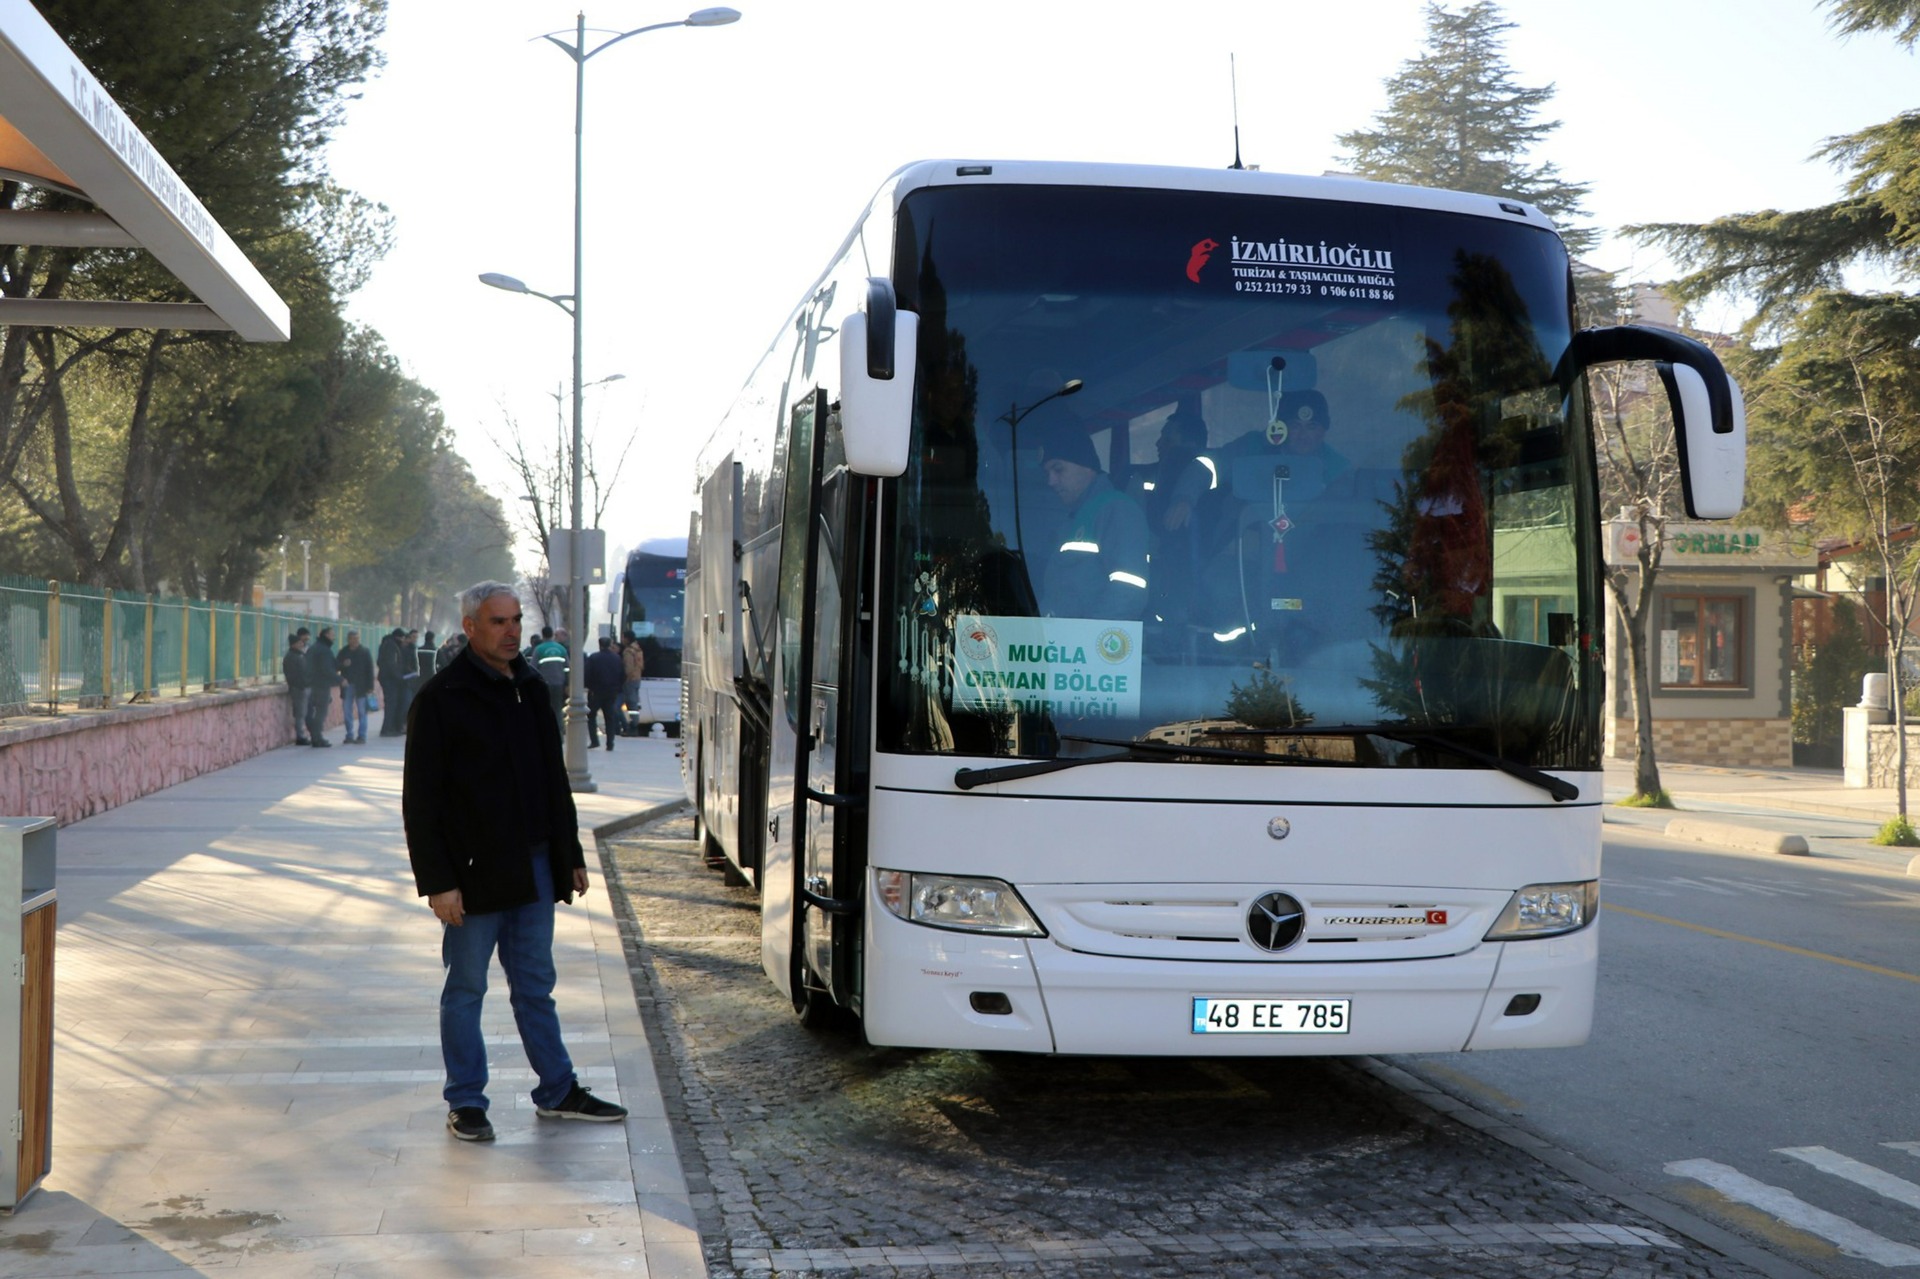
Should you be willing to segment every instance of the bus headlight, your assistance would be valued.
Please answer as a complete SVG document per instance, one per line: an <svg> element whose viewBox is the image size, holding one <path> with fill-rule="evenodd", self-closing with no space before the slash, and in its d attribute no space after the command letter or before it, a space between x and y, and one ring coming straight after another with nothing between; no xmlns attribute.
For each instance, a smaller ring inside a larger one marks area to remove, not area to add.
<svg viewBox="0 0 1920 1279"><path fill-rule="evenodd" d="M1517 891L1485 936L1488 941L1521 940L1555 936L1577 931L1592 922L1599 908L1599 886L1597 881L1529 885Z"/></svg>
<svg viewBox="0 0 1920 1279"><path fill-rule="evenodd" d="M875 870L877 897L890 912L903 920L939 928L1005 935L1042 936L1046 933L1010 884L998 879L883 870Z"/></svg>

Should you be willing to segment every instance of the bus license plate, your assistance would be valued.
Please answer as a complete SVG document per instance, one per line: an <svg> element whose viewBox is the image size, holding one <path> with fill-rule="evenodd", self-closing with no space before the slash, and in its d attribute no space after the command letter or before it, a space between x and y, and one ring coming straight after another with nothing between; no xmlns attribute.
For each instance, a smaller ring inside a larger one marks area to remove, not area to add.
<svg viewBox="0 0 1920 1279"><path fill-rule="evenodd" d="M1350 1027L1350 1001L1346 999L1301 999L1236 997L1228 998L1194 997L1192 1032L1196 1034L1211 1033L1242 1034L1347 1034Z"/></svg>

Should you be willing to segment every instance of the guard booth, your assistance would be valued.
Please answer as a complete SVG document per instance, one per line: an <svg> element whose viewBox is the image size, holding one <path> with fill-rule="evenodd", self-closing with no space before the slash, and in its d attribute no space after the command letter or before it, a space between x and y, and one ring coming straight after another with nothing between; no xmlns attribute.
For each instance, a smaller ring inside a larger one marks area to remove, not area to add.
<svg viewBox="0 0 1920 1279"><path fill-rule="evenodd" d="M1661 564L1652 595L1644 668L1649 674L1656 756L1663 761L1719 766L1790 767L1793 761L1791 712L1793 580L1813 569L1818 559L1811 548L1773 530L1675 522L1665 525ZM1608 609L1607 650L1610 654L1606 753L1610 758L1632 759L1636 742L1633 704L1625 657L1630 641L1616 609ZM1609 525L1607 569L1633 571L1639 524L1623 518Z"/></svg>
<svg viewBox="0 0 1920 1279"><path fill-rule="evenodd" d="M53 964L56 917L56 822L51 818L0 818L0 1000L0 1112L7 1116L10 1144L0 1147L0 1210L11 1212L40 1183L52 1166Z"/></svg>
<svg viewBox="0 0 1920 1279"><path fill-rule="evenodd" d="M0 0L0 179L26 184L18 206L0 210L0 245L148 252L179 281L179 300L123 300L48 294L45 280L31 282L26 295L0 298L0 332L17 327L152 329L230 331L243 340L274 342L290 337L289 308L110 94L28 0ZM12 1140L0 1146L0 1212L11 1212L51 1168L55 924L54 819L0 818L0 1078L0 1116ZM43 208L47 191L89 202L91 209Z"/></svg>

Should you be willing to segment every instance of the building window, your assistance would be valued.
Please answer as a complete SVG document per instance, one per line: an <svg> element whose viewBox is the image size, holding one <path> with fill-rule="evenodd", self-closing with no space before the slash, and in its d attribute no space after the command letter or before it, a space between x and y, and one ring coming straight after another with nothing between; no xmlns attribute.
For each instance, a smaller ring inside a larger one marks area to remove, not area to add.
<svg viewBox="0 0 1920 1279"><path fill-rule="evenodd" d="M1740 597L1669 595L1662 602L1659 637L1660 684L1665 689L1742 687L1746 661Z"/></svg>
<svg viewBox="0 0 1920 1279"><path fill-rule="evenodd" d="M1511 595L1506 598L1504 636L1511 640L1543 645L1562 646L1574 642L1570 634L1576 601L1570 596Z"/></svg>

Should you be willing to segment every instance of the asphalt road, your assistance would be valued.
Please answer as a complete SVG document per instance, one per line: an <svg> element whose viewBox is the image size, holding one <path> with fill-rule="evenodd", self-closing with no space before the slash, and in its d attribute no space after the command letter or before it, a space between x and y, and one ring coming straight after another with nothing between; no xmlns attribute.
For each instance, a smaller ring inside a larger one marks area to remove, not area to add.
<svg viewBox="0 0 1920 1279"><path fill-rule="evenodd" d="M1810 858L1732 852L1665 839L1651 818L1644 826L1609 825L1605 852L1601 999L1593 1040L1583 1048L1549 1052L1394 1058L1393 1062L1486 1112L1502 1116L1639 1187L1742 1234L1772 1253L1817 1274L1842 1278L1920 1272L1920 884L1859 844L1866 831L1836 822L1817 831Z"/></svg>

